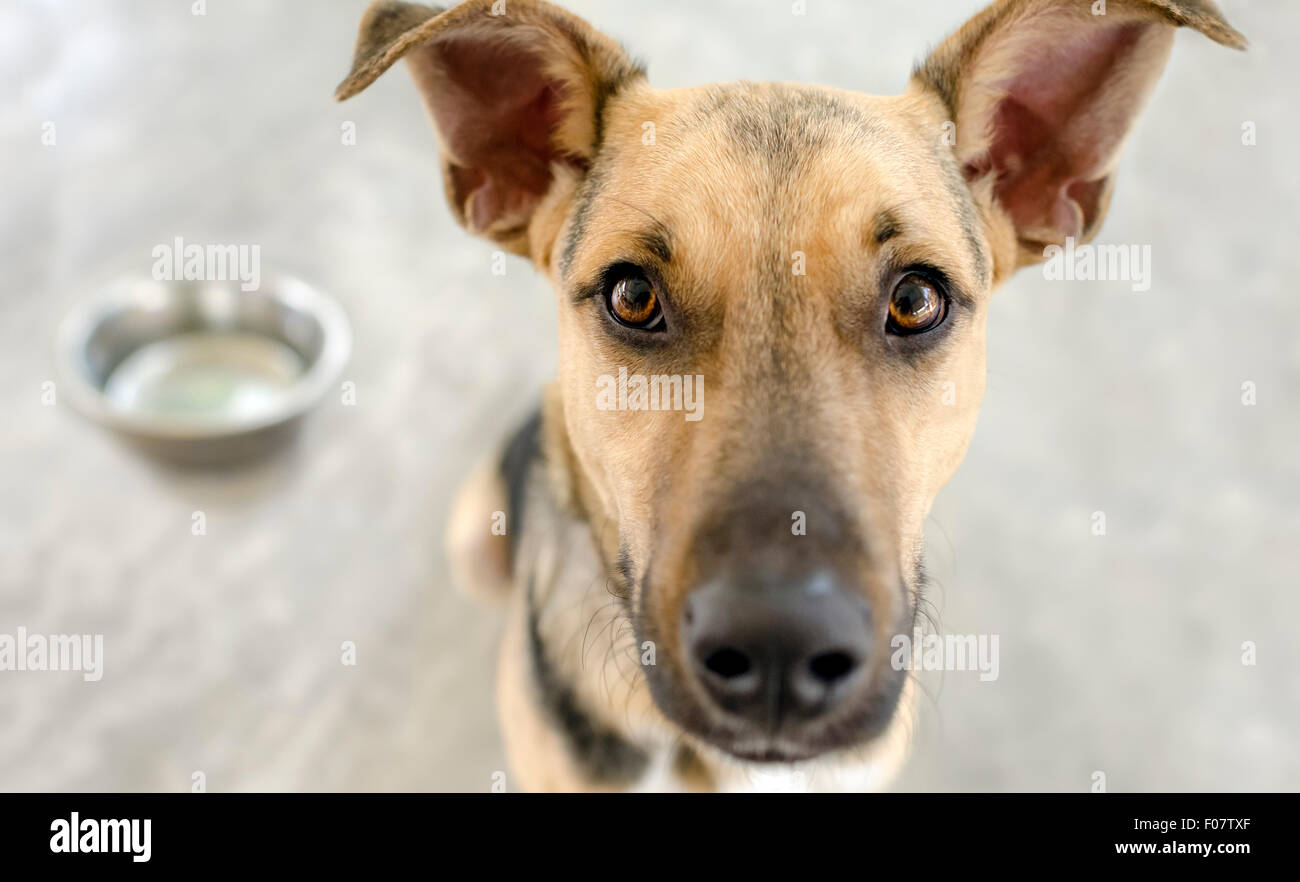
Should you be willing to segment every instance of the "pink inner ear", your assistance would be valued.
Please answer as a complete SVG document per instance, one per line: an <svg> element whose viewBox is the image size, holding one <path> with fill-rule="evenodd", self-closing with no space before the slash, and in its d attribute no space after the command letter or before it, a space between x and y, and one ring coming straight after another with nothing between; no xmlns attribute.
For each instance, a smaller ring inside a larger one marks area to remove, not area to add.
<svg viewBox="0 0 1300 882"><path fill-rule="evenodd" d="M1070 30L1069 44L1045 38L1024 51L1017 60L1015 76L999 85L1005 94L994 110L990 153L967 171L977 175L991 168L997 175L994 194L1027 240L1059 243L1067 236L1080 237L1098 221L1109 165L1124 139L1149 84L1126 71L1152 24L1132 22L1120 25L1099 25L1082 35Z"/></svg>
<svg viewBox="0 0 1300 882"><path fill-rule="evenodd" d="M452 202L465 210L467 223L477 232L499 227L504 231L525 222L552 182L551 163L562 157L551 141L559 119L560 85L544 76L540 59L515 41L509 42L473 35L444 40L429 48L435 53L433 64L421 65L418 74L447 153Z"/></svg>

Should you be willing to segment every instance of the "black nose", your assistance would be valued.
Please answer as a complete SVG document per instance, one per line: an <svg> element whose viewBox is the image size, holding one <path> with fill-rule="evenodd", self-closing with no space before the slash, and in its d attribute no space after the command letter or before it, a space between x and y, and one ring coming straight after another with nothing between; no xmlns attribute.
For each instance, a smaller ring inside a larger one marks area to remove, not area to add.
<svg viewBox="0 0 1300 882"><path fill-rule="evenodd" d="M821 571L792 580L733 577L717 578L694 591L685 604L682 625L683 642L691 667L713 701L725 711L773 730L785 720L807 720L828 712L862 681L872 645L871 616L865 602L853 596L831 572Z"/></svg>

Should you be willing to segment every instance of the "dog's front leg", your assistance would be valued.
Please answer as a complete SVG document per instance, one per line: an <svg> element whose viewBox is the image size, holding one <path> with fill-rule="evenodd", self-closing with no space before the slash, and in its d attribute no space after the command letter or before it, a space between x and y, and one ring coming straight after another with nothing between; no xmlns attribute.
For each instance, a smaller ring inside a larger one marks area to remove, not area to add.
<svg viewBox="0 0 1300 882"><path fill-rule="evenodd" d="M511 772L510 789L532 792L620 791L635 787L646 763L645 754L617 734L602 726L579 704L572 685L561 680L551 661L539 662L539 654L549 650L536 646L532 614L526 593L522 591L514 600L501 650L498 673L498 695L499 713Z"/></svg>

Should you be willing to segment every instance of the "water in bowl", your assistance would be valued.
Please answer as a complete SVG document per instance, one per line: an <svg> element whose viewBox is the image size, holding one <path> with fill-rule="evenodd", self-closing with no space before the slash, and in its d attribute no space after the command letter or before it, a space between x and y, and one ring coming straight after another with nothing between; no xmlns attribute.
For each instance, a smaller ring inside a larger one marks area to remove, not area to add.
<svg viewBox="0 0 1300 882"><path fill-rule="evenodd" d="M270 416L282 405L285 393L304 372L304 362L295 350L279 340L257 334L233 331L184 333L149 343L130 354L113 370L104 387L105 396L113 407L140 414L192 419L197 422L221 421L240 422Z"/></svg>

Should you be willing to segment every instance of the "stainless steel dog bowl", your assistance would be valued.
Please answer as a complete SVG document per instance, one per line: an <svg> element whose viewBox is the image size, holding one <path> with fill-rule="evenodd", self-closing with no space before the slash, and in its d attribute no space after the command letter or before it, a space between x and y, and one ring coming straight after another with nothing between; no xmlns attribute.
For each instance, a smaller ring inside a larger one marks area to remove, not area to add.
<svg viewBox="0 0 1300 882"><path fill-rule="evenodd" d="M345 313L335 301L302 281L288 277L264 276L258 290L243 291L239 282L124 280L111 284L77 306L61 325L56 343L59 389L81 413L118 431L150 451L174 460L197 463L226 462L260 454L290 435L301 417L331 391L350 355L351 335Z"/></svg>

